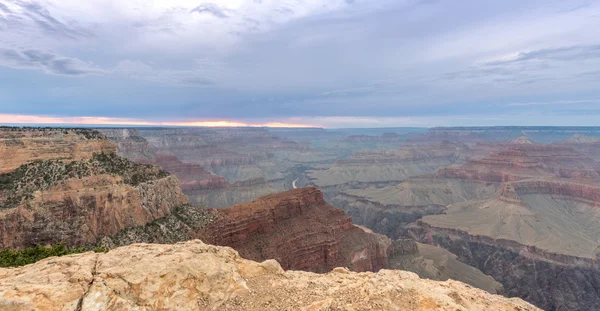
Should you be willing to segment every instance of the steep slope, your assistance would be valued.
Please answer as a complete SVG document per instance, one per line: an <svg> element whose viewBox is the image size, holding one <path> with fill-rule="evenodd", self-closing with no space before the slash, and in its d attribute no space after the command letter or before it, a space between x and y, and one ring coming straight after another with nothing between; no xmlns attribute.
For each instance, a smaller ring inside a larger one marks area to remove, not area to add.
<svg viewBox="0 0 600 311"><path fill-rule="evenodd" d="M200 236L209 243L230 246L239 251L243 257L255 260L277 259L285 269L296 269L320 272L328 271L337 266L344 266L356 271L376 271L387 266L387 254L391 241L384 236L365 232L352 224L352 220L342 211L326 203L321 192L315 188L302 188L263 197L251 203L235 205L229 208L217 210L217 220L202 229Z"/></svg>
<svg viewBox="0 0 600 311"><path fill-rule="evenodd" d="M94 153L109 153L116 152L116 147L112 144L100 133L94 130L86 129L36 128L4 127L0 127L0 169L0 173L5 173L13 170L23 164L38 160L58 159L65 160L79 160L90 157Z"/></svg>
<svg viewBox="0 0 600 311"><path fill-rule="evenodd" d="M334 310L507 310L540 310L518 299L510 299L490 294L455 281L439 282L420 279L414 274L409 272L384 270L377 273L355 273L339 268L330 273L321 275L304 272L290 271L284 272L276 261L271 260L260 263L243 259L233 249L208 245L197 240L173 245L158 245L138 244L116 249L106 254L88 253L47 259L35 264L16 269L0 269L0 307L4 310L108 310Z"/></svg>
<svg viewBox="0 0 600 311"><path fill-rule="evenodd" d="M72 247L95 243L99 237L116 233L125 228L139 226L169 214L172 209L188 202L178 186L176 178L156 166L137 164L111 153L96 153L92 151L117 150L113 145L97 132L87 130L35 129L9 128L13 132L24 138L36 137L20 145L22 149L15 149L16 154L32 156L11 159L11 165L20 165L15 169L0 175L0 248L18 248L63 242ZM38 152L30 148L40 145ZM63 151L50 152L58 148Z"/></svg>

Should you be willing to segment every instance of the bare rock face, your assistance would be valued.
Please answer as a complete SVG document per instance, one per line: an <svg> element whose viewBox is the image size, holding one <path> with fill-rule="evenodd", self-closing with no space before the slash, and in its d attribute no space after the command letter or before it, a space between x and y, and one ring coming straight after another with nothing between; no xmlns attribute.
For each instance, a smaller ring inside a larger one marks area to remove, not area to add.
<svg viewBox="0 0 600 311"><path fill-rule="evenodd" d="M342 211L326 203L321 192L314 187L292 190L260 198L251 203L235 205L229 208L216 210L217 219L202 229L199 236L210 243L232 247L240 252L243 257L255 260L276 259L282 264L283 268L321 272L328 271L337 266L344 266L356 271L376 271L387 266L388 249L391 244L390 240L384 236L366 232L352 224L352 219Z"/></svg>
<svg viewBox="0 0 600 311"><path fill-rule="evenodd" d="M78 160L91 157L93 153L114 153L117 151L116 146L111 143L100 133L94 130L84 129L35 128L1 127L0 132L0 174L12 171L21 165L37 160L59 159L62 160Z"/></svg>
<svg viewBox="0 0 600 311"><path fill-rule="evenodd" d="M103 175L80 179L72 179L50 189L36 192L34 198L14 208L0 209L0 248L19 248L63 242L70 246L80 246L93 243L100 237L115 234L124 228L140 226L169 214L172 209L188 202L179 188L175 176L170 176L135 186L120 183L120 177Z"/></svg>
<svg viewBox="0 0 600 311"><path fill-rule="evenodd" d="M18 248L63 242L71 247L94 243L101 237L115 234L125 228L140 226L169 214L171 210L189 202L178 186L177 178L153 165L136 164L115 154L116 147L97 131L81 129L5 128L0 128L0 152L3 168L10 171L0 173L0 248Z"/></svg>
<svg viewBox="0 0 600 311"><path fill-rule="evenodd" d="M377 273L354 273L340 267L327 274L320 275L306 272L290 271L284 272L276 261L270 260L260 263L241 258L236 251L229 248L208 245L197 240L173 245L138 244L116 249L104 254L87 253L62 257L53 257L18 269L0 269L0 310L42 310L47 311L78 310L82 311L141 310L222 310L226 311L249 310L383 310L519 310L540 310L519 299L512 299L490 294L456 281L440 282L420 279L412 272L384 270Z"/></svg>

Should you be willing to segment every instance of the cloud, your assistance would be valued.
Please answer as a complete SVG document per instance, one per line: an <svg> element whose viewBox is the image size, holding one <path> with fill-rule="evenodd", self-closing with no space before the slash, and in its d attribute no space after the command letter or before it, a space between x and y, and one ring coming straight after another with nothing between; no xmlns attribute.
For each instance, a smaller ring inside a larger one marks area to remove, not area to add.
<svg viewBox="0 0 600 311"><path fill-rule="evenodd" d="M553 2L508 0L485 3L476 0L452 1L411 0L332 0L247 0L225 1L208 0L134 1L104 0L0 0L0 65L23 70L0 69L0 113L80 115L103 115L115 117L173 118L186 117L234 119L263 117L276 122L295 116L352 117L356 119L323 119L346 127L355 124L411 124L412 120L434 125L446 119L417 119L435 115L508 115L525 111L554 111L567 108L569 104L547 104L559 100L600 98L598 79L600 38L590 29L600 29L600 2L578 0ZM95 75L84 79L58 79L52 75L77 77ZM377 118L412 118L377 123ZM51 92L52 88L68 89L59 96Z"/></svg>
<svg viewBox="0 0 600 311"><path fill-rule="evenodd" d="M207 86L214 85L215 81L199 72L192 70L156 70L149 65L143 62L134 60L124 60L119 62L112 72L116 74L138 80L141 80L164 85L189 87L198 86Z"/></svg>
<svg viewBox="0 0 600 311"><path fill-rule="evenodd" d="M516 57L509 59L490 62L486 65L508 65L513 63L517 63L531 61L546 61L550 60L567 61L571 61L593 59L600 58L600 45L592 45L588 46L576 46L535 50L528 52L520 52Z"/></svg>
<svg viewBox="0 0 600 311"><path fill-rule="evenodd" d="M16 69L39 69L51 74L71 76L78 76L105 73L102 69L80 60L76 58L72 58L60 57L51 53L33 49L20 50L0 48L0 65Z"/></svg>
<svg viewBox="0 0 600 311"><path fill-rule="evenodd" d="M92 37L93 35L90 31L73 24L63 22L54 17L46 7L37 2L28 2L15 0L11 2L21 11L19 15L15 14L11 15L11 21L17 24L26 25L27 21L31 22L46 34L62 38L76 39ZM10 10L6 12L10 14ZM5 4L4 7L8 9Z"/></svg>
<svg viewBox="0 0 600 311"><path fill-rule="evenodd" d="M12 13L12 12L5 4L1 3L0 4L0 11L3 11L5 13Z"/></svg>
<svg viewBox="0 0 600 311"><path fill-rule="evenodd" d="M273 127L296 128L319 127L311 123L304 124L289 122L269 121L257 122L234 120L196 120L174 121L157 121L134 118L122 118L100 117L87 116L71 117L28 115L0 114L0 124L65 124L88 125L118 125L141 126L174 126L197 127Z"/></svg>
<svg viewBox="0 0 600 311"><path fill-rule="evenodd" d="M599 104L600 100L596 99L589 99L587 100L565 100L555 101L537 102L533 102L511 103L505 105L507 106L529 106L550 105L564 105L585 104Z"/></svg>
<svg viewBox="0 0 600 311"><path fill-rule="evenodd" d="M211 3L205 3L207 4L203 4L199 5L191 10L190 9L190 13L200 13L198 14L206 13L218 18L226 18L230 17L224 12L227 10L222 9L216 5Z"/></svg>

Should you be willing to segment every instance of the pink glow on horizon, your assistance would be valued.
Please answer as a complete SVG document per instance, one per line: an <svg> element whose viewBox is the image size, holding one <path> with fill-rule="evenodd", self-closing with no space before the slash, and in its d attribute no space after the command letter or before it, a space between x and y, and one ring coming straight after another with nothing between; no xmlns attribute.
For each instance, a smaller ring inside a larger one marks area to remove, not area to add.
<svg viewBox="0 0 600 311"><path fill-rule="evenodd" d="M91 117L87 116L81 117L58 117L46 116L24 115L0 114L0 124L66 124L89 125L123 125L146 126L178 126L201 127L270 127L309 128L320 127L315 125L309 124L290 123L282 122L252 123L248 123L240 121L228 120L210 120L196 121L174 122L170 121L166 122L158 122L127 118Z"/></svg>

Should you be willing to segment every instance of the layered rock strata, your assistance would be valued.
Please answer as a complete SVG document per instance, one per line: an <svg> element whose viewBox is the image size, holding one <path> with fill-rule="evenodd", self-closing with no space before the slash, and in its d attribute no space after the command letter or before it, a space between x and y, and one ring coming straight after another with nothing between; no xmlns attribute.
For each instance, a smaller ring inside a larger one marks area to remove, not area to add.
<svg viewBox="0 0 600 311"><path fill-rule="evenodd" d="M87 129L31 128L7 127L0 127L0 170L0 174L12 171L23 164L32 162L38 160L58 159L63 160L79 160L90 157L95 153L112 153L116 152L116 147L107 140L104 135L95 130Z"/></svg>

